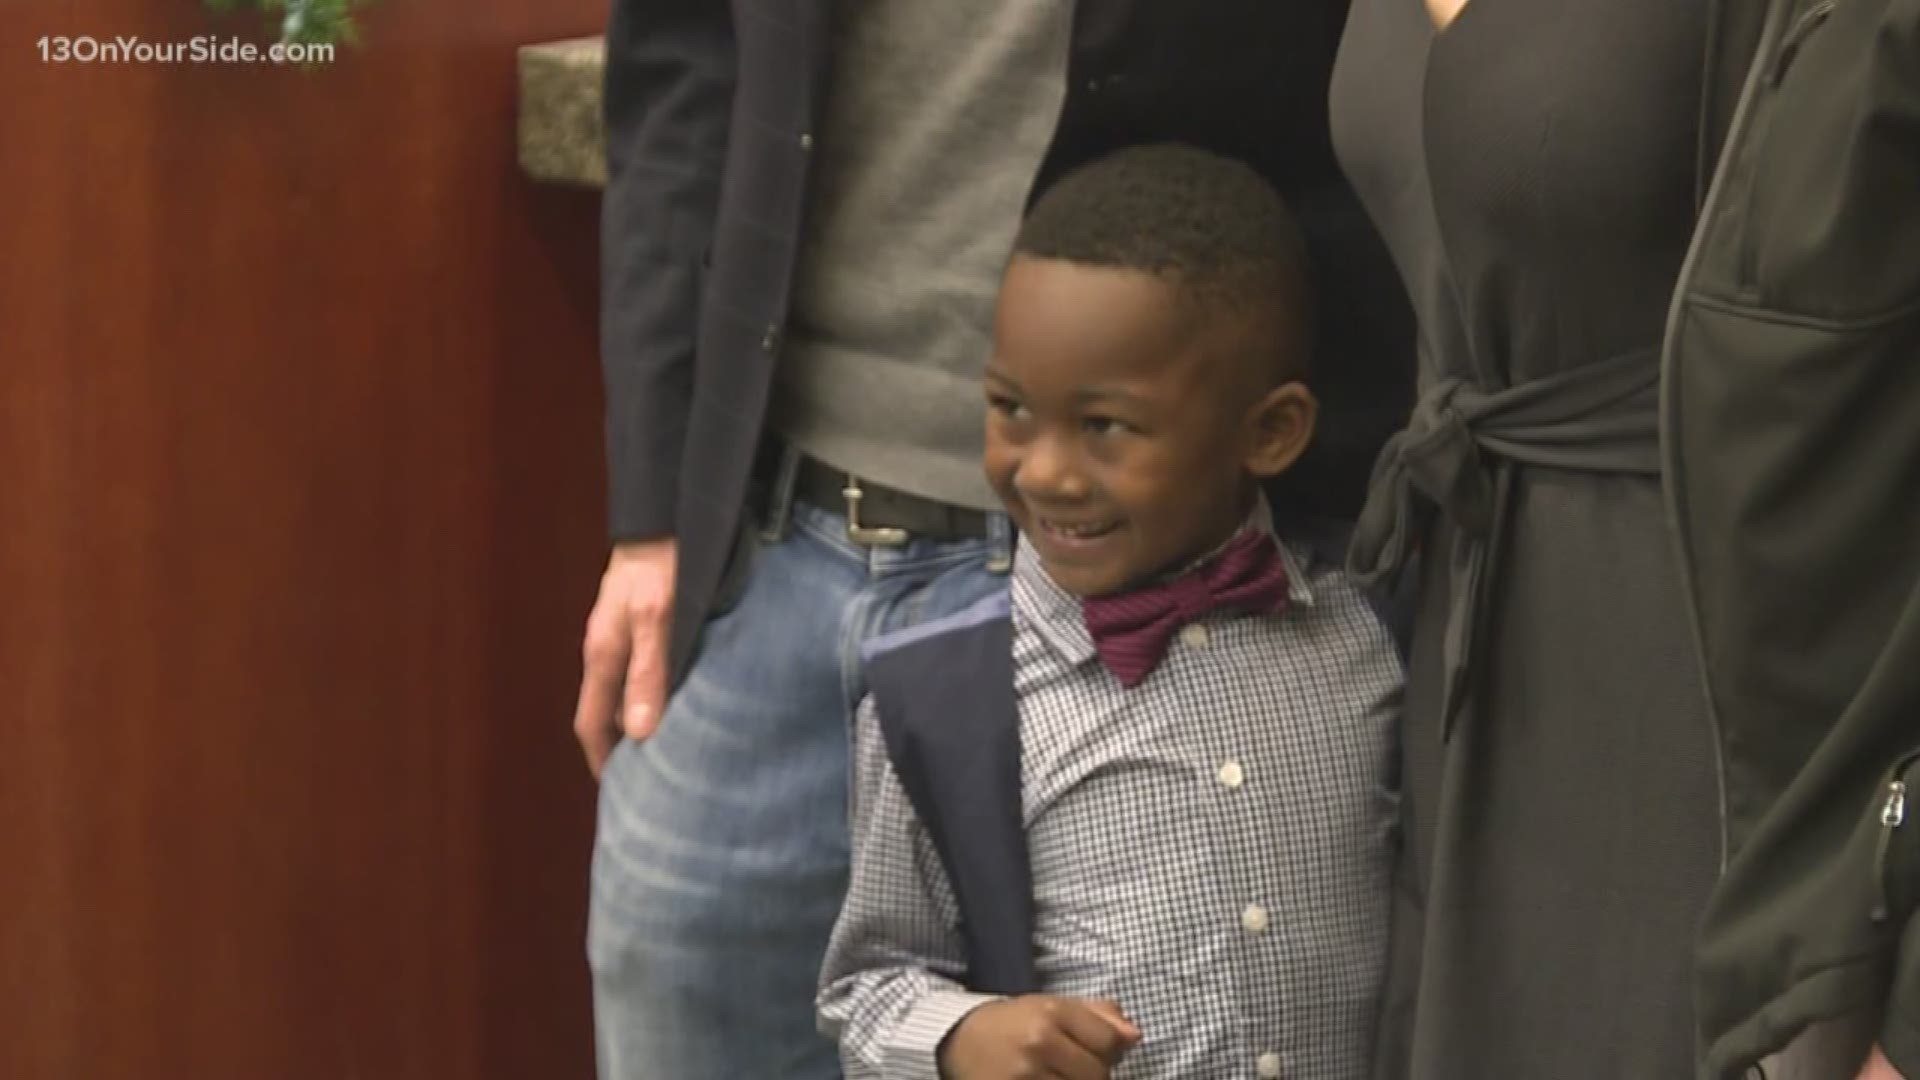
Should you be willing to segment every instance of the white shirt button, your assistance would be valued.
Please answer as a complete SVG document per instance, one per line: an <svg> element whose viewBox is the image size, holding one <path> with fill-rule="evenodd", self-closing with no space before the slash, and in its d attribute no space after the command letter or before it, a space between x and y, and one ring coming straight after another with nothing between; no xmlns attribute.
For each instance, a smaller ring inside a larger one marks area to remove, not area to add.
<svg viewBox="0 0 1920 1080"><path fill-rule="evenodd" d="M1243 911L1241 918L1241 925L1246 932L1256 934L1265 932L1269 925L1269 915L1265 908L1257 904L1248 905Z"/></svg>
<svg viewBox="0 0 1920 1080"><path fill-rule="evenodd" d="M1279 1080L1282 1076L1282 1064L1280 1056L1273 1052L1267 1052L1260 1055L1257 1060L1257 1074L1263 1080Z"/></svg>
<svg viewBox="0 0 1920 1080"><path fill-rule="evenodd" d="M810 151L814 148L815 142L813 135L810 133L802 133L799 137L798 142L802 151Z"/></svg>
<svg viewBox="0 0 1920 1080"><path fill-rule="evenodd" d="M1197 648L1202 648L1208 645L1210 638L1209 630L1202 624L1195 623L1185 626L1180 632L1181 640L1190 647Z"/></svg>
<svg viewBox="0 0 1920 1080"><path fill-rule="evenodd" d="M1229 789L1238 789L1245 782L1245 775L1243 767L1236 761L1229 760L1221 765L1216 774L1217 780L1221 785Z"/></svg>

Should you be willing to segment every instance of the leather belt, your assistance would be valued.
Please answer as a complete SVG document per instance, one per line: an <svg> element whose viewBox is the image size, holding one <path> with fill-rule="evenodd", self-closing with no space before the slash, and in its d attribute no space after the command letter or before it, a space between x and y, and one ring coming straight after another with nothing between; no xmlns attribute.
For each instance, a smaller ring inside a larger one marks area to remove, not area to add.
<svg viewBox="0 0 1920 1080"><path fill-rule="evenodd" d="M894 546L915 539L950 541L985 539L988 535L988 513L935 501L863 480L810 457L801 456L793 489L796 498L821 508L846 513L849 537L856 542L873 546Z"/></svg>

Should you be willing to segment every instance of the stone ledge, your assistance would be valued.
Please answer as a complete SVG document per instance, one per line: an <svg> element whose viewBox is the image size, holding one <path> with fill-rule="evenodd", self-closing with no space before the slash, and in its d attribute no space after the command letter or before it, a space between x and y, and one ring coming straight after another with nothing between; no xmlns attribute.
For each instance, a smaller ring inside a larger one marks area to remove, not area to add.
<svg viewBox="0 0 1920 1080"><path fill-rule="evenodd" d="M519 100L517 134L519 163L523 171L536 180L602 188L606 181L605 146L602 110L605 49L603 38L597 36L522 46L518 52Z"/></svg>

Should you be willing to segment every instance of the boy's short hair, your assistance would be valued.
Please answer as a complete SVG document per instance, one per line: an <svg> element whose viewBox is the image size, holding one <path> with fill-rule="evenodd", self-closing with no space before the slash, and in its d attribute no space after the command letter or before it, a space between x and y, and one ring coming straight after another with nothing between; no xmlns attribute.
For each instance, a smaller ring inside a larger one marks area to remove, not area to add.
<svg viewBox="0 0 1920 1080"><path fill-rule="evenodd" d="M1313 310L1304 240L1283 199L1256 170L1234 159L1183 144L1154 144L1126 148L1077 168L1048 188L1029 212L1014 242L1014 254L1170 277L1195 299L1242 316L1270 314L1282 380L1304 377L1311 351Z"/></svg>

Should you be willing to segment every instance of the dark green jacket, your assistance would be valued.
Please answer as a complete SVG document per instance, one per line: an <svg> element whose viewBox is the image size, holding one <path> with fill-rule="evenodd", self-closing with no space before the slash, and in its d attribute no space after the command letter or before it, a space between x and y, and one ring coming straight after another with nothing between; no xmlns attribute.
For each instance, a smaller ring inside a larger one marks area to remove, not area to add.
<svg viewBox="0 0 1920 1080"><path fill-rule="evenodd" d="M1662 441L1668 492L1718 737L1726 868L1704 920L1699 950L1699 1010L1706 1077L1736 1077L1814 1019L1859 1012L1884 1018L1880 1038L1897 1067L1920 1080L1920 793L1909 796L1920 746L1920 0L1717 0L1703 139L1712 180L1674 300L1664 354Z"/></svg>

